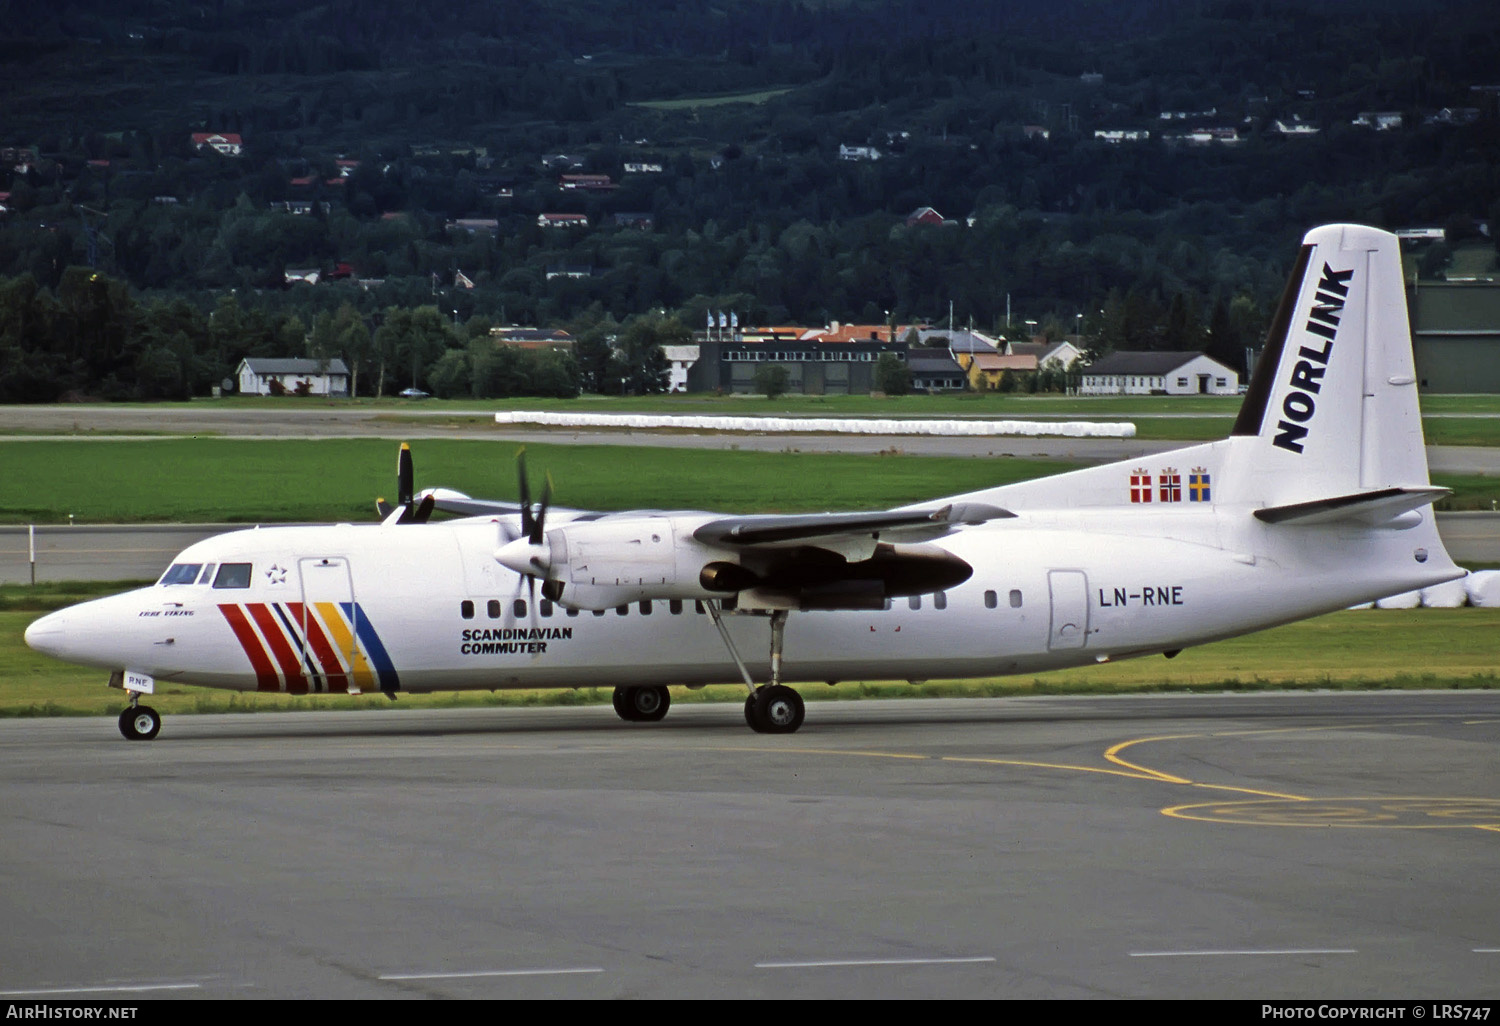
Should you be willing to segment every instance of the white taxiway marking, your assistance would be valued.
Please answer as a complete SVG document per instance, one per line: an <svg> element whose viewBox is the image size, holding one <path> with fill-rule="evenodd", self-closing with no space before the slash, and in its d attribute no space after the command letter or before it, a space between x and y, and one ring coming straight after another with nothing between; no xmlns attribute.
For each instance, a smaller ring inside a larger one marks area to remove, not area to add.
<svg viewBox="0 0 1500 1026"><path fill-rule="evenodd" d="M1207 956L1282 956L1352 954L1358 953L1357 949L1251 949L1249 950L1203 950L1144 952L1131 952L1129 957L1184 957Z"/></svg>
<svg viewBox="0 0 1500 1026"><path fill-rule="evenodd" d="M509 970L494 970L397 974L382 974L378 978L384 981L403 981L506 977L603 973L605 969L598 967L575 967L570 968L513 969Z"/></svg>
<svg viewBox="0 0 1500 1026"><path fill-rule="evenodd" d="M0 991L0 997L40 997L98 993L132 993L173 990L201 989L201 985L196 983L180 983L176 984L124 984L105 986Z"/></svg>
<svg viewBox="0 0 1500 1026"><path fill-rule="evenodd" d="M836 960L793 962L770 962L756 963L754 968L763 969L817 968L842 967L958 964L992 963L997 960L993 957L956 957L949 958L874 959L864 960Z"/></svg>

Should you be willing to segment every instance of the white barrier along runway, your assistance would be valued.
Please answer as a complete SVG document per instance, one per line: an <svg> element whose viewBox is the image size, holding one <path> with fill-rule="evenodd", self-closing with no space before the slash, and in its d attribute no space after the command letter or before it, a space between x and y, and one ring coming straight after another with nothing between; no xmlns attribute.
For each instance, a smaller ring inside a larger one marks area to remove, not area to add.
<svg viewBox="0 0 1500 1026"><path fill-rule="evenodd" d="M770 433L826 433L868 435L918 435L952 437L991 437L998 436L1098 438L1132 438L1135 434L1135 424L1127 422L905 419L740 417L679 415L555 413L530 411L504 411L494 414L497 425L529 424L542 426L635 429L665 429Z"/></svg>

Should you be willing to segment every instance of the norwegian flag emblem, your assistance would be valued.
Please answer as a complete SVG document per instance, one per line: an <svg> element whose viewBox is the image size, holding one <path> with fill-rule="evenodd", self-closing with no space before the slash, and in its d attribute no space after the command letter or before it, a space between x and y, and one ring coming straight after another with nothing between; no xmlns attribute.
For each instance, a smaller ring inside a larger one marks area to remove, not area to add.
<svg viewBox="0 0 1500 1026"><path fill-rule="evenodd" d="M1159 476L1160 502L1182 502L1181 476L1174 468L1165 468Z"/></svg>
<svg viewBox="0 0 1500 1026"><path fill-rule="evenodd" d="M1152 477L1146 470L1134 470L1130 476L1130 502L1135 503L1150 503L1152 499Z"/></svg>

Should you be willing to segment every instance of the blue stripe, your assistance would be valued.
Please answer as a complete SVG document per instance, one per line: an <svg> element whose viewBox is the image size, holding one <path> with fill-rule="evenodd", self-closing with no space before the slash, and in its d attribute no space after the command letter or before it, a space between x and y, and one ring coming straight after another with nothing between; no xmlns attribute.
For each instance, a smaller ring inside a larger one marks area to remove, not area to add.
<svg viewBox="0 0 1500 1026"><path fill-rule="evenodd" d="M341 607L354 624L356 634L366 654L376 671L382 691L399 691L399 677L390 658L373 626L358 603L340 603Z"/></svg>

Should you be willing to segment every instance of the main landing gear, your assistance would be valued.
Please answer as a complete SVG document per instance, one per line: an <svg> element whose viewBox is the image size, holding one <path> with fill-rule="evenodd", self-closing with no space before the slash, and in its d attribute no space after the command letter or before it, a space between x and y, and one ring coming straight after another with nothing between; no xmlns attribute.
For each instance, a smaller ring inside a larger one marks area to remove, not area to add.
<svg viewBox="0 0 1500 1026"><path fill-rule="evenodd" d="M708 601L706 605L750 693L746 699L744 711L747 724L758 733L779 734L795 732L802 725L805 715L805 706L802 698L795 690L780 683L785 625L789 614L784 609L771 612L771 684L756 686L721 619L717 601Z"/></svg>
<svg viewBox="0 0 1500 1026"><path fill-rule="evenodd" d="M613 693L613 704L615 712L624 720L635 722L652 722L661 720L666 714L670 705L670 694L666 686L640 686L638 687L617 687Z"/></svg>
<svg viewBox="0 0 1500 1026"><path fill-rule="evenodd" d="M775 734L795 732L802 724L805 716L805 706L800 694L791 688L777 684L757 686L747 698L745 704L745 719L752 730L761 733Z"/></svg>
<svg viewBox="0 0 1500 1026"><path fill-rule="evenodd" d="M153 708L138 704L138 697L133 691L130 695L130 705L120 715L118 722L120 730L125 739L133 741L154 739L159 733L161 725L161 717Z"/></svg>
<svg viewBox="0 0 1500 1026"><path fill-rule="evenodd" d="M784 632L788 613L782 609L771 613L771 683L757 686L741 658L721 618L717 601L707 601L706 605L750 692L744 707L745 721L755 732L771 734L789 734L799 729L805 718L805 703L796 691L780 683ZM612 695L614 711L624 720L635 722L661 720L670 707L670 694L665 686L616 687Z"/></svg>

